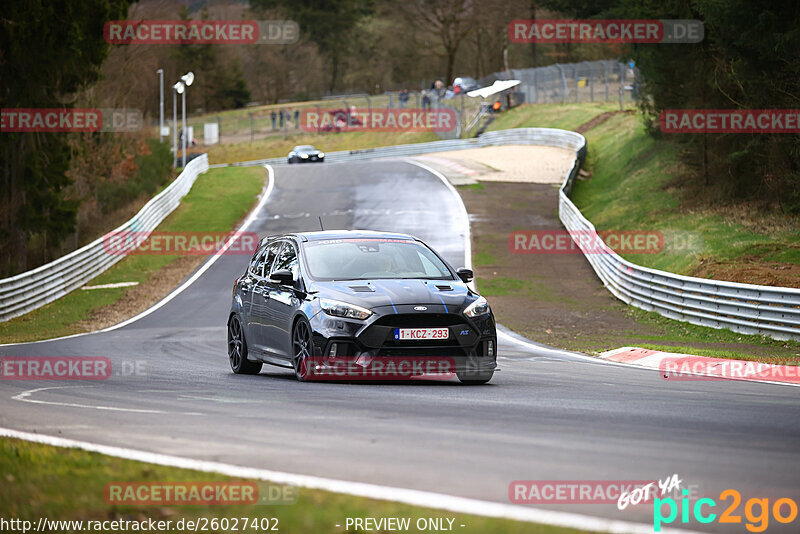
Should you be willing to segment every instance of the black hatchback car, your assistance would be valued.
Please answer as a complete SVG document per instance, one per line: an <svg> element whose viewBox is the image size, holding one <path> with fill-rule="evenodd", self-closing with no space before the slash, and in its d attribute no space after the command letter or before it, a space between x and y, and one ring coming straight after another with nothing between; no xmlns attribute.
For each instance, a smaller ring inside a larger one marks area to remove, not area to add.
<svg viewBox="0 0 800 534"><path fill-rule="evenodd" d="M325 153L317 149L311 145L300 145L294 147L287 156L287 162L290 164L295 163L318 162L324 162L325 158Z"/></svg>
<svg viewBox="0 0 800 534"><path fill-rule="evenodd" d="M361 231L325 231L276 236L263 239L244 273L235 281L227 328L228 354L232 370L238 374L258 374L265 363L294 369L298 381L311 380L323 375L322 370L348 370L342 374L331 372L327 377L350 380L378 376L365 370L396 370L405 364L405 377L433 374L453 374L462 382L472 384L486 383L492 378L496 365L497 338L494 317L487 301L467 286L473 275L469 269L456 270L419 239L403 234ZM431 361L439 362L432 373Z"/></svg>

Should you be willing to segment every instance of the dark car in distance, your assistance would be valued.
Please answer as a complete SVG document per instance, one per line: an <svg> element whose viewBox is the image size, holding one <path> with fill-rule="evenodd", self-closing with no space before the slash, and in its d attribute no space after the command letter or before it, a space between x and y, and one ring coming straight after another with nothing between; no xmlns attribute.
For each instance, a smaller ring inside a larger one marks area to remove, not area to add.
<svg viewBox="0 0 800 534"><path fill-rule="evenodd" d="M403 234L352 230L299 233L264 238L243 274L234 282L231 308L227 324L228 357L235 374L258 374L265 363L293 369L298 380L307 380L311 371L347 358L364 366L378 358L391 363L407 358L444 358L453 363L453 374L463 383L480 384L490 381L496 367L497 336L494 317L487 301L468 286L473 275L470 269L455 269L418 238Z"/></svg>
<svg viewBox="0 0 800 534"><path fill-rule="evenodd" d="M287 160L289 164L295 163L316 162L324 162L325 154L311 145L299 145L301 146L296 146L288 153Z"/></svg>

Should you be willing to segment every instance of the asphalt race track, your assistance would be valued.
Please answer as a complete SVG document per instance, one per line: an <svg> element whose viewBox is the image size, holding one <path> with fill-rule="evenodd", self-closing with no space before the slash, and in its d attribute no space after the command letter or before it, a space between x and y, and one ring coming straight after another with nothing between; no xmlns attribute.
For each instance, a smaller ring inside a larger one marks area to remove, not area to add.
<svg viewBox="0 0 800 534"><path fill-rule="evenodd" d="M0 381L0 426L109 445L288 472L422 490L508 504L508 485L515 480L659 480L675 473L704 495L715 497L725 488L736 488L744 497L796 498L800 471L800 388L729 381L666 381L657 372L607 364L577 355L500 339L500 370L488 386L470 387L453 382L420 381L410 384L297 383L290 371L266 366L259 376L234 376L228 366L224 329L234 280L245 268L248 256L224 255L192 285L155 312L117 330L47 342L0 347L0 355L69 356L107 356L118 373L139 364L144 374L88 382ZM275 169L275 185L268 201L251 228L261 235L318 229L320 214L327 229L355 228L410 232L427 241L457 267L465 265L464 213L460 202L439 178L420 167L397 159L360 163L282 166ZM651 505L618 512L614 504L577 504L539 507L645 523L653 521ZM690 525L693 530L721 530L722 524ZM729 531L744 532L744 525L732 525ZM782 526L771 519L770 532Z"/></svg>

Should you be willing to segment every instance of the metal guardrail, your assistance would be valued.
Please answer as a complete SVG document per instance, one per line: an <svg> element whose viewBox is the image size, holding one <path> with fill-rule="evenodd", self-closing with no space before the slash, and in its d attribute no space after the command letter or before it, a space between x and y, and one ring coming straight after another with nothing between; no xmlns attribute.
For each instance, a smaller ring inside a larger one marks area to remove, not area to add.
<svg viewBox="0 0 800 534"><path fill-rule="evenodd" d="M674 319L716 328L727 328L744 334L762 334L778 339L800 339L800 289L753 285L688 277L642 267L625 260L609 248L606 253L584 254L598 276L613 295L630 305ZM354 161L408 156L446 151L506 144L529 144L565 148L575 152L575 162L559 189L559 218L580 248L582 242L578 237L597 232L593 224L585 218L569 198L575 178L586 157L586 141L582 135L564 130L540 128L526 128L487 132L478 138L449 140L348 151L326 153L327 161ZM83 248L35 270L0 281L0 321L16 316L56 299L81 285L123 257L103 253L102 238ZM143 208L141 212L117 231L151 230L176 207L181 197L188 191L197 175L208 168L207 158L192 160L178 179ZM236 166L279 165L288 163L284 157L232 164ZM212 167L230 166L225 164Z"/></svg>
<svg viewBox="0 0 800 534"><path fill-rule="evenodd" d="M746 284L684 276L639 266L622 258L608 247L606 252L583 254L611 294L628 304L644 310L656 312L665 317L698 325L716 328L725 328L744 334L761 334L777 339L800 339L800 289ZM577 173L585 158L586 151L585 143L576 153L576 163L559 190L559 218L573 237L573 241L580 247L579 236L597 236L595 227L572 202L569 197Z"/></svg>
<svg viewBox="0 0 800 534"><path fill-rule="evenodd" d="M558 147L579 150L578 141L584 138L578 134L564 130L544 128L521 128L509 130L490 131L477 138L444 140L373 148L358 150L330 152L325 152L325 160L330 162L368 160L378 158L403 157L422 154L506 144L527 144ZM227 164L217 164L210 167L273 165L287 164L287 159L282 157Z"/></svg>
<svg viewBox="0 0 800 534"><path fill-rule="evenodd" d="M182 173L167 187L160 193L151 199L134 217L113 231L81 248L74 251L50 263L12 277L0 280L0 322L25 314L57 299L80 287L106 270L124 257L124 246L111 253L107 251L104 242L107 236L114 235L116 240L122 240L133 232L151 232L180 204L180 200L189 192L198 175L208 170L208 160L205 154L188 163Z"/></svg>

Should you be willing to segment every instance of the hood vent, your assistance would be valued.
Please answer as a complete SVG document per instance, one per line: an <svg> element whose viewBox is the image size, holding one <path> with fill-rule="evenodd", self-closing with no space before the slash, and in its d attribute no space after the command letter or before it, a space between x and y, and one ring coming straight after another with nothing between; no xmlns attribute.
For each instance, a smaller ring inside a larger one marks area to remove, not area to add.
<svg viewBox="0 0 800 534"><path fill-rule="evenodd" d="M361 286L349 286L352 291L356 292L373 292L375 291L372 287L364 285L359 285Z"/></svg>
<svg viewBox="0 0 800 534"><path fill-rule="evenodd" d="M440 291L451 291L453 290L452 286L448 285L436 285L436 288Z"/></svg>

